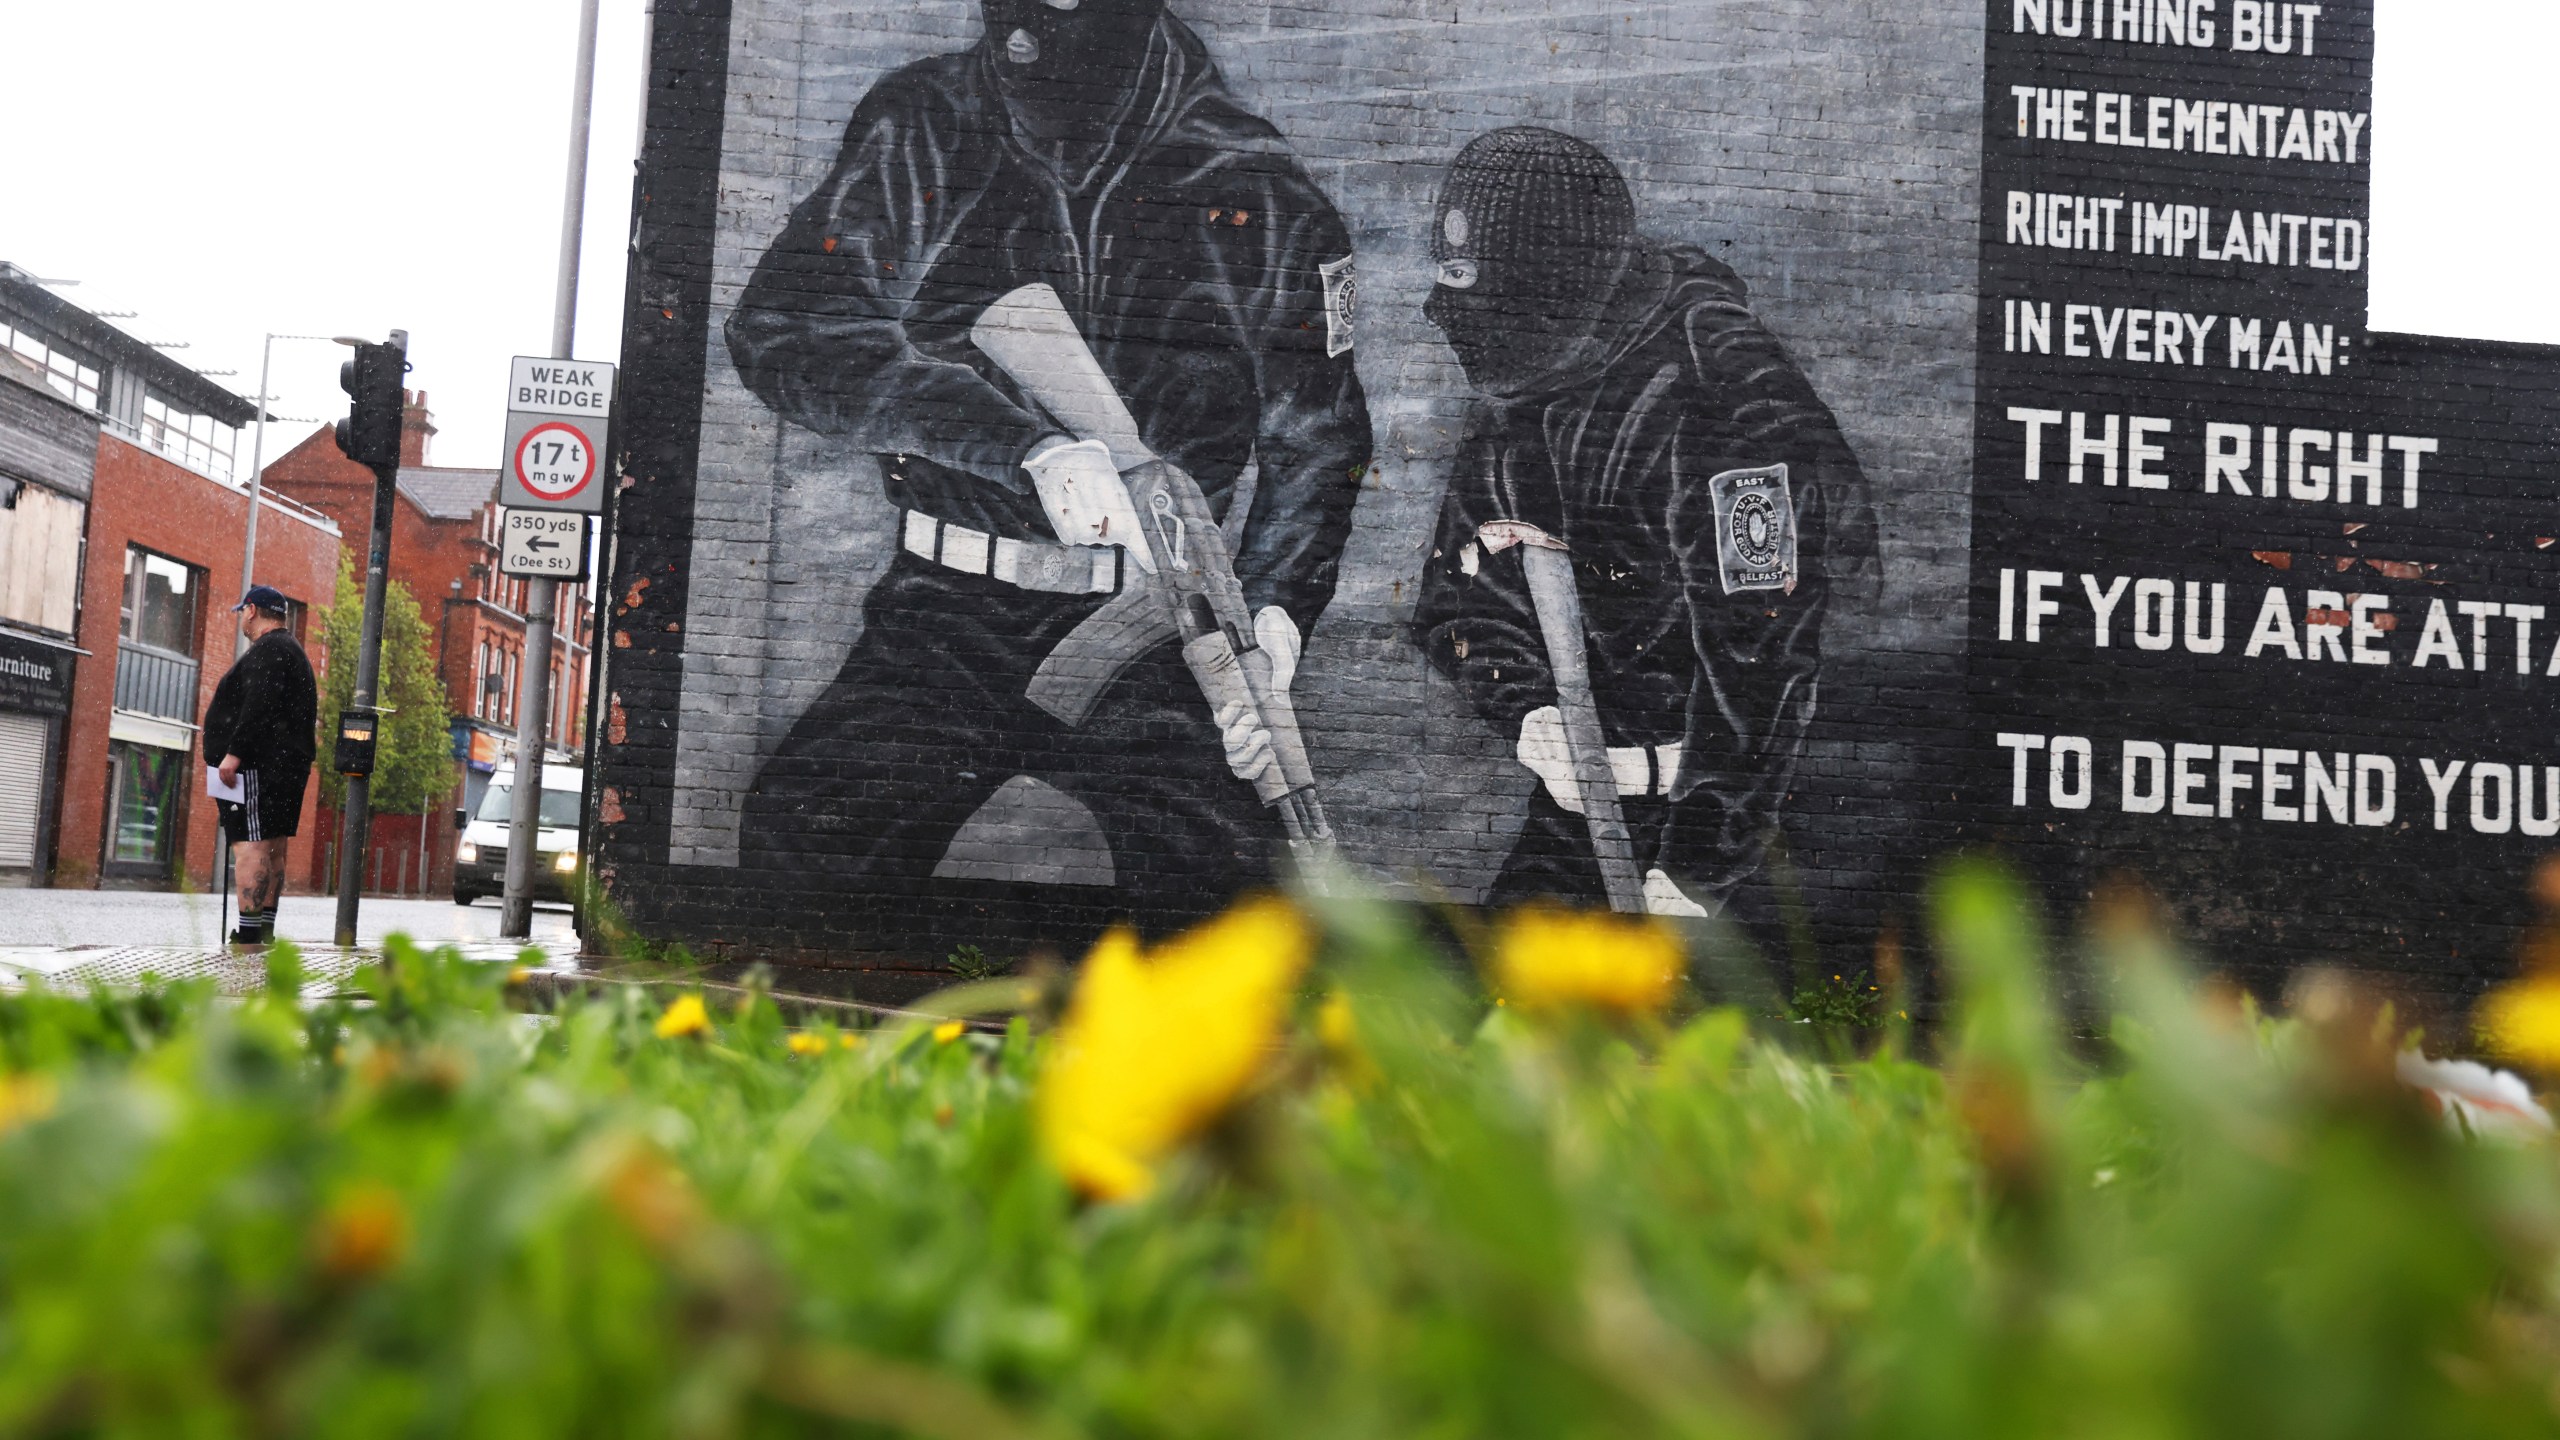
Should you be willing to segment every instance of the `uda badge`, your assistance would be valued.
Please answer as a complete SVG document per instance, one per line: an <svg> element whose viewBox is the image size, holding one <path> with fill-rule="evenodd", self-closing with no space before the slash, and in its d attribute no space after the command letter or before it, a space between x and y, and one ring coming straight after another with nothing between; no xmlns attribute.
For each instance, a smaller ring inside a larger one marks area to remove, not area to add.
<svg viewBox="0 0 2560 1440"><path fill-rule="evenodd" d="M1339 356L1353 349L1353 333L1357 299L1354 257L1346 257L1319 265L1325 294L1326 336L1326 355L1330 358Z"/></svg>
<svg viewBox="0 0 2560 1440"><path fill-rule="evenodd" d="M1798 542L1786 464L1731 470L1714 475L1708 482L1716 514L1716 540L1724 593L1791 589L1798 578Z"/></svg>

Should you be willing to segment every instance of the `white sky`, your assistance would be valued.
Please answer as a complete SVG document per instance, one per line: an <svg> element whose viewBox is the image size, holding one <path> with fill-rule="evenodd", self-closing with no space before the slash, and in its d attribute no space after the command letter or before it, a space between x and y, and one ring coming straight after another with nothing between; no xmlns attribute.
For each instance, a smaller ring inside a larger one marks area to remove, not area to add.
<svg viewBox="0 0 2560 1440"><path fill-rule="evenodd" d="M0 147L0 259L83 284L59 293L88 309L138 311L119 323L141 339L191 342L172 354L254 394L263 333L411 333L412 387L427 389L441 430L431 458L445 465L495 465L509 356L548 349L577 0L443 0L420 6L341 0L163 0L38 4L5 5L0 51L10 56L11 139ZM2560 49L2560 5L2550 0L2380 0L2370 287L2374 328L2560 343L2560 286L2551 279L2560 194L2549 173L2554 125L2543 68ZM644 0L604 0L577 355L615 359L639 100ZM335 345L280 340L275 347L275 413L323 422L343 414ZM313 428L293 423L270 430L270 459Z"/></svg>

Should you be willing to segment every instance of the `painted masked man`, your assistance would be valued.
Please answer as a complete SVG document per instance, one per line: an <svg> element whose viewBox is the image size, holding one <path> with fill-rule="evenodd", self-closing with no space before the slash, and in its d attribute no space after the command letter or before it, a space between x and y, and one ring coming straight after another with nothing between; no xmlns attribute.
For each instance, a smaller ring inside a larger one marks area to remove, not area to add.
<svg viewBox="0 0 2560 1440"><path fill-rule="evenodd" d="M1566 556L1585 641L1587 684L1568 676L1596 717L1607 765L1580 771L1612 783L1644 909L1693 914L1717 903L1757 865L1802 750L1816 702L1821 630L1834 582L1874 553L1863 475L1831 414L1774 337L1752 316L1737 276L1699 250L1640 237L1627 184L1604 154L1572 136L1526 127L1493 131L1466 145L1445 179L1432 238L1438 280L1426 307L1481 397L1452 478L1419 610L1428 653L1541 780L1524 827L1489 899L1503 903L1540 895L1593 904L1609 898L1568 741L1571 703L1547 648L1532 568Z"/></svg>
<svg viewBox="0 0 2560 1440"><path fill-rule="evenodd" d="M985 0L979 44L907 66L878 82L855 111L835 168L765 255L726 333L746 382L784 417L873 451L900 514L899 554L865 599L862 635L835 683L795 725L748 797L741 849L748 864L872 879L931 876L960 828L998 788L1027 775L1082 802L1109 843L1116 886L1132 899L1190 912L1266 875L1276 828L1244 779L1270 760L1267 736L1209 709L1171 644L1118 654L1079 627L1135 580L1129 496L1103 444L1074 434L970 340L990 303L1035 282L1053 289L1153 452L1194 478L1221 524L1260 641L1285 689L1300 643L1331 595L1371 432L1351 357L1351 253L1346 226L1269 125L1234 102L1196 35L1155 0ZM1100 686L1070 704L1027 694L1062 669Z"/></svg>

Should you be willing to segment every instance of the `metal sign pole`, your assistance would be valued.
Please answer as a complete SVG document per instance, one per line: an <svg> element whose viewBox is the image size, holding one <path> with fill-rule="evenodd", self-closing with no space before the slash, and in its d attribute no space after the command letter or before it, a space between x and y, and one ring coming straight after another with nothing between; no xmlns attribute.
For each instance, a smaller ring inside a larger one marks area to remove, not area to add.
<svg viewBox="0 0 2560 1440"><path fill-rule="evenodd" d="M396 464L375 467L376 492L370 539L356 677L350 709L363 713L375 709L397 470ZM363 863L369 827L370 773L347 776L340 829L341 846L334 940L341 947L355 946ZM394 331L394 339L405 351L405 335Z"/></svg>
<svg viewBox="0 0 2560 1440"><path fill-rule="evenodd" d="M505 939L528 939L531 926L531 886L539 843L542 779L550 703L550 652L560 581L539 581L530 586L523 662L528 672L519 693L519 729L500 932ZM575 75L552 343L553 357L564 360L572 357L600 0L583 0L580 12L579 51Z"/></svg>

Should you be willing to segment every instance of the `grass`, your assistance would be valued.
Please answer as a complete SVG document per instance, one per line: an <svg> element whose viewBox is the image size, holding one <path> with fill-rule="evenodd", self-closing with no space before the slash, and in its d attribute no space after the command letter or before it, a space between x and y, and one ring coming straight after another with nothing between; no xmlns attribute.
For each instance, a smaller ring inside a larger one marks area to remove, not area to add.
<svg viewBox="0 0 2560 1440"><path fill-rule="evenodd" d="M1317 957L1247 1089L1160 1164L1146 1199L1086 1200L1048 1159L1039 1092L1055 1039L1042 985L982 978L961 1005L1024 1004L1000 1033L792 1026L768 998L716 1001L693 1034L659 1035L666 996L622 986L539 1013L508 971L396 944L357 1000L300 1003L288 953L267 996L234 1005L201 990L0 996L0 1433L15 1435L779 1435L1332 1437L2542 1435L2558 1432L2560 1170L2548 1145L2484 1145L2446 1128L2390 1071L2398 1037L2384 1008L2332 985L2280 1020L2195 986L2139 917L2112 916L2096 945L2119 1001L2098 1060L2064 1043L2047 1001L2033 906L1995 873L1953 871L1933 899L1952 1012L1925 1057L1895 1009L1847 983L1793 1025L1695 1005L1601 1011L1497 1005L1390 906L1309 899ZM1125 1055L1134 1083L1184 1056Z"/></svg>

